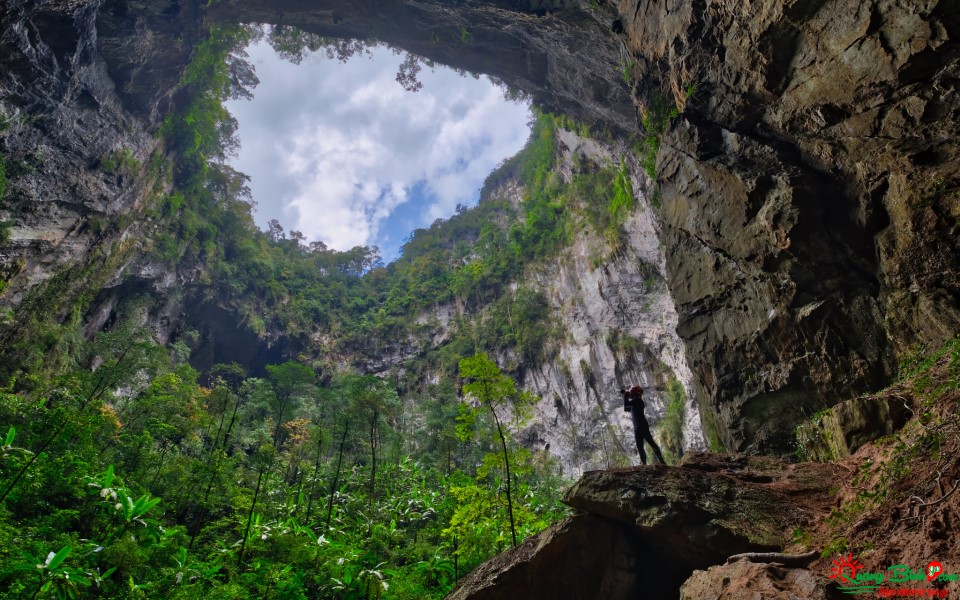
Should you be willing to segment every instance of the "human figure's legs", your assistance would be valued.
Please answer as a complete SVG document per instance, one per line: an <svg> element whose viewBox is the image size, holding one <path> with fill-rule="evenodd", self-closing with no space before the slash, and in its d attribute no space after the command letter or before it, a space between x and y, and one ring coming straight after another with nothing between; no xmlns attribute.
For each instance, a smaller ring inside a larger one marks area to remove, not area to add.
<svg viewBox="0 0 960 600"><path fill-rule="evenodd" d="M646 454L644 448L644 432L649 436L649 428L644 417L637 414L636 409L631 413L634 429L635 442L641 460L641 464L646 465Z"/></svg>
<svg viewBox="0 0 960 600"><path fill-rule="evenodd" d="M644 436L646 440L651 446L655 455L662 465L666 465L664 458L660 449L654 440L650 431L649 428L644 430Z"/></svg>

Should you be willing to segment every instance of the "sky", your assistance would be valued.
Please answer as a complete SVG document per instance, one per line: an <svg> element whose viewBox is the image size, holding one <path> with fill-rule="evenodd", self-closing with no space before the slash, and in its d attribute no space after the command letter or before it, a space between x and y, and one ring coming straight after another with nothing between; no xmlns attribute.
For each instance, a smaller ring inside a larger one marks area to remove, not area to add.
<svg viewBox="0 0 960 600"><path fill-rule="evenodd" d="M457 204L475 205L484 179L503 160L519 152L529 135L529 105L507 101L502 90L485 78L464 77L447 68L423 69L418 76L423 86L419 92L406 92L394 78L403 57L386 48L374 48L372 58L358 55L344 64L315 53L296 65L279 58L268 44L260 41L247 49L261 83L254 89L254 99L229 101L228 108L239 122L240 152L230 165L250 176L257 224L265 230L268 220L277 219L286 231L299 230L310 241L323 240L329 247L344 251L358 245L379 245L385 263L395 259L403 242L413 230L454 214Z"/></svg>

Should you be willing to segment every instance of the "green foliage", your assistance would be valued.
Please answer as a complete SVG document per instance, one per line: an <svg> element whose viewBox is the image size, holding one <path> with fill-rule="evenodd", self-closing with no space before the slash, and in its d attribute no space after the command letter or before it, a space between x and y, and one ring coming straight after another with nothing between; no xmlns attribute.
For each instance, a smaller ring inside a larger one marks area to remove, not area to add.
<svg viewBox="0 0 960 600"><path fill-rule="evenodd" d="M626 163L621 163L620 169L613 183L613 194L607 209L610 214L610 223L607 227L607 237L612 238L611 242L622 242L622 233L621 228L633 210L634 200L633 189Z"/></svg>
<svg viewBox="0 0 960 600"><path fill-rule="evenodd" d="M670 463L674 464L683 453L683 428L685 417L686 394L682 384L675 376L671 378L667 385L666 396L667 402L666 412L660 423L658 432L660 436L661 445Z"/></svg>
<svg viewBox="0 0 960 600"><path fill-rule="evenodd" d="M123 329L98 337L86 351L103 359L96 373L80 369L38 386L47 392L29 393L0 390L0 423L6 423L0 449L0 480L9 491L0 506L0 542L12 528L21 542L0 549L0 587L11 591L0 598L37 593L39 597L148 597L418 598L443 597L459 576L504 546L503 462L488 440L459 444L454 436L450 408L458 406L451 388L426 391L409 416L391 381L368 376L336 376L320 389L313 370L295 361L266 367L268 379L247 378L233 366L222 366L210 389L199 386L195 370L171 359L171 353ZM518 537L536 533L561 513L555 467L514 447L512 480ZM469 487L491 507L484 526L470 533L458 519L476 509L458 488ZM523 398L505 377L492 374L497 389L515 399ZM27 476L9 485L26 464Z"/></svg>
<svg viewBox="0 0 960 600"><path fill-rule="evenodd" d="M603 235L615 250L623 246L626 240L623 225L636 207L635 197L629 172L625 163L621 163L619 169L608 166L593 171L583 166L574 175L571 188L577 197L584 199L583 213L587 220L599 234Z"/></svg>
<svg viewBox="0 0 960 600"><path fill-rule="evenodd" d="M129 148L122 148L122 149L111 152L100 159L99 164L100 169L108 173L118 173L133 174L139 171L141 164L133 155Z"/></svg>
<svg viewBox="0 0 960 600"><path fill-rule="evenodd" d="M797 460L802 461L817 459L824 461L830 461L836 458L830 450L826 431L823 426L825 418L833 412L832 408L827 408L816 412L809 418L795 428L796 447L795 454ZM821 456L818 452L811 457L810 453L814 448L818 449L827 448L826 454Z"/></svg>
<svg viewBox="0 0 960 600"><path fill-rule="evenodd" d="M622 79L627 86L631 86L633 79L633 71L637 63L632 59L626 59L622 58L618 66L618 72L621 76Z"/></svg>
<svg viewBox="0 0 960 600"><path fill-rule="evenodd" d="M503 469L506 486L507 510L513 546L518 546L517 521L514 511L513 490L515 485L511 473L511 457L508 448L508 433L504 429L502 421L505 416L497 411L508 410L517 424L522 423L532 415L531 407L538 399L528 393L517 389L515 381L502 373L497 365L483 353L461 360L459 364L461 377L470 380L463 387L464 394L475 399L479 404L479 408L467 407L463 410L457 430L458 436L464 440L469 439L474 432L473 427L477 421L477 410L487 409L493 419L501 445L502 454L493 455L489 454L484 458L484 464L478 472L478 476L485 477L500 460L499 467Z"/></svg>
<svg viewBox="0 0 960 600"><path fill-rule="evenodd" d="M705 411L701 411L701 420L703 432L710 452L719 453L723 453L727 451L724 445L719 433L716 418L709 410Z"/></svg>
<svg viewBox="0 0 960 600"><path fill-rule="evenodd" d="M679 108L665 95L657 93L652 93L643 115L641 123L645 133L641 143L638 149L641 156L641 162L646 173L652 180L656 181L656 159L663 137L667 130L671 120L679 115Z"/></svg>

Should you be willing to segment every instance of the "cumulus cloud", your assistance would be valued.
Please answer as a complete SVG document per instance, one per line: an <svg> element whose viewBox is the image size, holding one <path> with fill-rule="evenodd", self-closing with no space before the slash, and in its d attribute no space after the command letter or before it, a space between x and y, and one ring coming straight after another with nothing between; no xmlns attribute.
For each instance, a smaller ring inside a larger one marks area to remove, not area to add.
<svg viewBox="0 0 960 600"><path fill-rule="evenodd" d="M528 136L529 107L504 101L502 91L483 78L462 77L448 69L422 70L419 77L424 87L417 93L406 92L394 79L402 57L385 48L374 49L372 59L358 56L343 64L315 55L296 65L280 60L266 44L260 43L248 49L261 82L252 102L234 101L229 107L240 123L241 150L233 165L251 176L253 195L258 204L256 215L261 227L270 219L278 219L286 228L300 230L310 241L320 240L341 251L357 245L380 245L388 261L396 256L396 249L413 227L429 225L435 219L452 215L457 204L474 204L485 176L502 160L518 152Z"/></svg>

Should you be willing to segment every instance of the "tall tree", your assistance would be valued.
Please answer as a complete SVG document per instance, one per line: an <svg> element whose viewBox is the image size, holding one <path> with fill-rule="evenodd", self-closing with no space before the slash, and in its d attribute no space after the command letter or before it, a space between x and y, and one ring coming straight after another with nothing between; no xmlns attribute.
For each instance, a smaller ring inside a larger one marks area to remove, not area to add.
<svg viewBox="0 0 960 600"><path fill-rule="evenodd" d="M517 389L515 381L501 372L500 368L483 352L472 357L461 359L459 363L460 376L468 381L463 388L464 395L472 397L480 406L468 410L458 430L462 437L469 437L472 424L476 421L476 411L487 409L493 418L501 445L506 473L506 490L512 540L515 548L518 543L513 508L512 492L513 488L507 439L507 434L504 430L503 419L510 411L518 422L529 418L532 406L538 399L530 393Z"/></svg>
<svg viewBox="0 0 960 600"><path fill-rule="evenodd" d="M274 439L274 448L279 450L282 442L281 436L284 417L288 415L293 409L299 394L305 393L314 379L314 372L308 367L294 361L288 361L282 364L267 366L268 378L273 388L275 396L275 402L273 407L276 412Z"/></svg>

